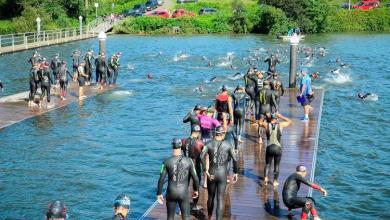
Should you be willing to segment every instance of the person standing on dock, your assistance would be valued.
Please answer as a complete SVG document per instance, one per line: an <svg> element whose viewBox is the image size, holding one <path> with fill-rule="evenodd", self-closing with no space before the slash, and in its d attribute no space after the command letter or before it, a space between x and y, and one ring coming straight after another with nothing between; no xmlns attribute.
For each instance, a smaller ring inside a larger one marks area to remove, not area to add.
<svg viewBox="0 0 390 220"><path fill-rule="evenodd" d="M95 61L96 71L96 82L99 82L100 84L100 90L103 90L103 87L106 83L107 76L106 78L107 72L107 67L105 58L105 53L102 52Z"/></svg>
<svg viewBox="0 0 390 220"><path fill-rule="evenodd" d="M64 61L62 61L61 66L58 71L58 75L60 87L60 96L61 100L66 100L67 91L68 81L68 74L72 79L72 75L66 67L66 62Z"/></svg>
<svg viewBox="0 0 390 220"><path fill-rule="evenodd" d="M113 71L114 69L113 76L113 82L114 86L116 84L119 73L120 63L120 58L122 54L121 52L117 52L115 57L114 58L112 63L113 65Z"/></svg>
<svg viewBox="0 0 390 220"><path fill-rule="evenodd" d="M187 113L187 114L183 119L183 123L187 123L190 122L190 126L191 128L195 125L200 125L200 122L198 116L199 116L201 112L202 106L198 105L197 104L194 108L194 109Z"/></svg>
<svg viewBox="0 0 390 220"><path fill-rule="evenodd" d="M267 114L275 113L278 112L278 107L277 105L275 91L271 90L269 81L264 81L263 84L263 89L261 89L258 96L259 96L259 124L263 123L265 119ZM259 126L258 129L258 143L262 144L262 139L263 137L264 131L263 127Z"/></svg>
<svg viewBox="0 0 390 220"><path fill-rule="evenodd" d="M41 95L39 105L41 108L41 104L45 95L47 96L47 103L50 103L51 99L51 93L50 95L51 89L51 84L53 84L54 83L50 73L49 64L48 62L43 62L41 65L41 70L40 68L41 74L41 81L40 79L41 87Z"/></svg>
<svg viewBox="0 0 390 220"><path fill-rule="evenodd" d="M273 186L278 186L279 167L282 155L282 148L281 139L283 128L287 127L292 124L291 120L285 117L281 114L273 114L267 116L271 117L259 125L265 129L268 142L266 150L266 154L265 159L266 164L264 170L264 185L268 185L268 174L273 159L274 162L274 177ZM284 121L282 122L278 122L278 118Z"/></svg>
<svg viewBox="0 0 390 220"><path fill-rule="evenodd" d="M51 62L50 65L54 79L54 80L56 83L57 86L59 82L58 74L58 71L61 66L61 62L59 56L59 55L57 52L54 57L53 57Z"/></svg>
<svg viewBox="0 0 390 220"><path fill-rule="evenodd" d="M34 51L32 56L29 60L28 62L31 64L32 68L37 64L40 62L40 53L39 55L38 51Z"/></svg>
<svg viewBox="0 0 390 220"><path fill-rule="evenodd" d="M255 70L255 76L253 76L254 81L256 82L255 87L255 107L255 119L256 121L260 120L260 99L259 95L261 90L263 87L263 81L264 83L263 77L263 73L260 71Z"/></svg>
<svg viewBox="0 0 390 220"><path fill-rule="evenodd" d="M198 118L200 123L202 138L203 142L206 142L212 139L213 137L213 133L216 127L217 127L221 125L219 121L213 117L215 112L215 110L211 108L202 107L201 112L198 116Z"/></svg>
<svg viewBox="0 0 390 220"><path fill-rule="evenodd" d="M267 59L263 61L268 63L268 75L270 75L274 73L276 73L276 65L280 63L280 61L275 55L271 54L271 56L267 58Z"/></svg>
<svg viewBox="0 0 390 220"><path fill-rule="evenodd" d="M91 49L89 49L87 53L86 53L84 57L85 67L85 72L88 76L87 78L88 84L89 86L92 82L92 75L93 63L95 59L93 55L93 50Z"/></svg>
<svg viewBox="0 0 390 220"><path fill-rule="evenodd" d="M275 98L277 109L279 109L280 99L284 94L284 89L282 81L279 78L277 73L275 73L272 75L272 79L271 77L270 82L271 88L274 92L275 90ZM272 112L276 112L276 108L275 110L273 106Z"/></svg>
<svg viewBox="0 0 390 220"><path fill-rule="evenodd" d="M162 205L164 200L162 193L164 182L167 174L168 176L168 184L166 197L167 215L167 220L173 220L175 216L175 212L177 203L178 203L181 211L182 219L188 220L190 217L189 187L189 181L191 177L194 182L194 187L193 198L197 198L199 195L198 191L199 187L199 182L194 165L192 159L183 156L181 148L182 148L182 141L176 138L172 140L172 147L173 149L172 156L164 160L161 168L160 175L157 188L157 201Z"/></svg>
<svg viewBox="0 0 390 220"><path fill-rule="evenodd" d="M215 103L215 108L217 111L217 115L218 113L217 119L220 121L226 131L228 124L232 126L234 121L233 108L233 102L232 98L229 94L226 86L224 85L223 85L220 93L217 95Z"/></svg>
<svg viewBox="0 0 390 220"><path fill-rule="evenodd" d="M86 96L84 94L84 88L86 79L88 76L84 71L85 66L85 62L83 60L78 67L77 72L77 80L79 84L79 100L86 98Z"/></svg>
<svg viewBox="0 0 390 220"><path fill-rule="evenodd" d="M77 49L73 51L71 56L72 60L73 74L77 73L78 67L80 64L80 58L81 54L80 50Z"/></svg>
<svg viewBox="0 0 390 220"><path fill-rule="evenodd" d="M301 120L304 122L308 122L309 120L309 115L311 107L310 104L314 98L314 94L311 85L311 79L309 75L307 74L308 70L307 68L304 68L301 70L302 78L300 85L300 92L299 96L301 101L301 105L303 106L304 112L304 116Z"/></svg>
<svg viewBox="0 0 390 220"><path fill-rule="evenodd" d="M116 84L116 81L118 76L119 66L120 66L119 61L119 57L121 56L121 52L119 52L117 53L112 55L110 59L109 58L107 73L108 77L108 81L109 85L114 84Z"/></svg>
<svg viewBox="0 0 390 220"><path fill-rule="evenodd" d="M310 197L298 197L297 194L300 188L300 184L302 183L312 188L320 191L326 197L328 192L323 188L318 185L311 182L305 179L307 174L306 167L302 165L298 165L296 168L296 173L291 174L286 180L284 185L282 194L284 203L289 210L290 211L297 208L302 208L301 220L306 220L306 219L310 210L311 215L314 216L314 220L320 220L317 212L314 206L316 201ZM290 212L289 216L294 215Z"/></svg>
<svg viewBox="0 0 390 220"><path fill-rule="evenodd" d="M183 155L191 159L195 165L196 172L200 185L201 179L201 164L200 155L202 151L203 145L203 143L201 139L200 140L201 129L199 125L195 125L191 127L191 135L189 138L185 139L182 140L182 147ZM193 199L193 206L192 210L198 211L202 208L197 205L198 203L199 197ZM195 183L193 180L193 188L195 188Z"/></svg>
<svg viewBox="0 0 390 220"><path fill-rule="evenodd" d="M249 108L248 113L252 115L253 116L255 111L253 110L254 106L255 97L256 95L255 90L256 82L253 78L254 74L254 72L252 68L251 68L249 69L248 69L247 73L244 77L245 85L245 92L249 95L250 99L250 103L248 104ZM253 117L252 120L254 119Z"/></svg>
<svg viewBox="0 0 390 220"><path fill-rule="evenodd" d="M114 210L114 216L109 220L127 220L128 215L130 208L130 197L124 194L121 194L115 199L113 208Z"/></svg>
<svg viewBox="0 0 390 220"><path fill-rule="evenodd" d="M40 82L40 78L39 73L40 75L39 67L39 63L34 63L34 65L32 69L31 67L29 78L29 87L30 85L29 99L28 106L30 106L34 103L35 99L35 96L37 92L38 87Z"/></svg>
<svg viewBox="0 0 390 220"><path fill-rule="evenodd" d="M207 203L208 215L208 219L211 219L214 207L214 200L216 196L217 198L216 220L221 220L223 216L225 204L224 203L225 191L227 183L227 176L229 175L228 168L229 164L232 159L233 163L233 183L237 182L238 178L237 170L237 159L233 144L231 141L225 140L225 129L220 126L215 129L215 139L206 143L201 154L201 158L202 164L204 171L208 177L207 181L208 199ZM209 156L209 169L206 165L205 156L207 153Z"/></svg>

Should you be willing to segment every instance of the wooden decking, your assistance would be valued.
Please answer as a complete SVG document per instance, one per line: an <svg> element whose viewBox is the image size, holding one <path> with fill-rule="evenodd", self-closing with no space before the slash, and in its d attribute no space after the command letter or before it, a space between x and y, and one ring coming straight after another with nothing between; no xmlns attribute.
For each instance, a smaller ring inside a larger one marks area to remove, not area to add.
<svg viewBox="0 0 390 220"><path fill-rule="evenodd" d="M59 90L52 88L51 102L48 104L45 97L41 108L34 104L32 107L28 107L28 92L25 92L14 95L9 96L0 98L0 129L4 128L11 125L22 121L45 113L65 106L75 102L82 104L86 99L78 100L78 89L79 87L77 83L70 83L68 89L68 94L66 100L62 101L58 95ZM101 92L95 84L90 86L84 86L84 92L86 96L90 97L114 88L115 87L105 87ZM38 100L38 94L35 99ZM39 88L38 93L41 92Z"/></svg>
<svg viewBox="0 0 390 220"><path fill-rule="evenodd" d="M324 92L321 90L315 90L316 98L312 104L313 108L309 123L303 123L299 119L303 114L302 107L296 102L296 91L287 91L281 101L280 108L280 112L293 120L293 124L289 127L284 129L282 137L283 145L283 151L282 160L280 166L279 185L275 191L270 183L264 187L262 182L265 162L265 146L259 146L256 142L256 128L247 124L245 143L240 146L240 155L239 166L241 173L239 176L239 181L235 184L229 184L226 191L224 219L241 219L245 220L260 219L287 219L288 212L282 201L282 190L284 182L289 175L295 171L295 167L299 164L304 164L308 169L308 178L314 180L314 175L319 133L319 129L322 110L322 105ZM160 205L155 202L140 219L166 219L166 209L165 205ZM202 212L192 212L191 219L204 219L207 214L207 191L201 188L199 204L204 208ZM300 192L301 196L312 195L306 186L302 186ZM271 167L270 180L273 181L273 167ZM300 214L298 209L295 216L299 219ZM182 219L177 214L175 219ZM213 218L215 218L215 210Z"/></svg>

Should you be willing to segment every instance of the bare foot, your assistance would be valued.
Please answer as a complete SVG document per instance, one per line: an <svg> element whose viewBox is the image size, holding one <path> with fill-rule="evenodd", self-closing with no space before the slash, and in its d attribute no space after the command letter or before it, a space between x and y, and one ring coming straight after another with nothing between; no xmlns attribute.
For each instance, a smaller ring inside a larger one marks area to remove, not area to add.
<svg viewBox="0 0 390 220"><path fill-rule="evenodd" d="M264 177L263 185L266 185L264 186L268 185L268 177Z"/></svg>
<svg viewBox="0 0 390 220"><path fill-rule="evenodd" d="M278 181L276 180L273 181L273 186L276 187L279 185Z"/></svg>

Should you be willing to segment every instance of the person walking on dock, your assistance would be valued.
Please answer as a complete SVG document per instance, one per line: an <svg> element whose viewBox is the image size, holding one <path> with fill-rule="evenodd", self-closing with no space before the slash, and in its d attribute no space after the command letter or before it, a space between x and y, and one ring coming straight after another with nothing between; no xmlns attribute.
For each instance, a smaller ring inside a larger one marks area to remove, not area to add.
<svg viewBox="0 0 390 220"><path fill-rule="evenodd" d="M53 78L56 83L57 86L59 82L58 74L58 71L61 66L61 63L58 52L52 59L51 64L50 62L50 67L52 70Z"/></svg>
<svg viewBox="0 0 390 220"><path fill-rule="evenodd" d="M126 220L129 218L127 218L129 213L131 201L130 203L130 197L124 194L121 194L115 199L113 207L114 211L114 216L109 220Z"/></svg>
<svg viewBox="0 0 390 220"><path fill-rule="evenodd" d="M89 49L87 53L86 53L84 57L85 67L85 72L88 76L87 78L88 84L89 86L92 82L92 75L93 63L95 59L93 55L93 50L91 49Z"/></svg>
<svg viewBox="0 0 390 220"><path fill-rule="evenodd" d="M314 206L315 202L313 198L309 197L298 197L297 194L300 188L300 184L302 183L308 186L320 191L325 196L327 196L327 191L323 188L318 185L311 182L305 179L307 174L306 167L302 165L298 165L296 168L296 173L291 174L286 180L284 185L282 194L284 203L289 210L290 211L297 208L302 208L301 220L306 220L306 219L310 210L311 215L314 216L314 220L320 220L317 212ZM291 212L289 216L293 215Z"/></svg>
<svg viewBox="0 0 390 220"><path fill-rule="evenodd" d="M40 71L41 71L40 77L41 91L41 95L39 105L41 108L41 104L45 95L47 96L47 103L50 103L51 99L51 93L50 95L51 90L51 86L54 82L51 76L51 75L48 62L43 62L41 65Z"/></svg>
<svg viewBox="0 0 390 220"><path fill-rule="evenodd" d="M314 94L311 85L311 79L309 75L306 73L308 72L307 68L303 68L301 72L302 76L301 82L300 85L300 94L299 94L301 105L303 106L304 112L304 116L301 120L304 122L308 122L309 120L309 113L311 108L310 104L313 100L314 98Z"/></svg>
<svg viewBox="0 0 390 220"><path fill-rule="evenodd" d="M86 96L84 94L84 88L86 79L88 76L84 71L85 66L85 62L83 60L78 67L77 72L77 80L79 84L79 100L86 98Z"/></svg>
<svg viewBox="0 0 390 220"><path fill-rule="evenodd" d="M37 92L38 87L40 83L40 78L39 63L34 63L34 65L31 69L29 75L29 87L30 85L29 99L28 106L30 106L33 104L35 100L35 96Z"/></svg>
<svg viewBox="0 0 390 220"><path fill-rule="evenodd" d="M234 105L234 122L235 132L237 136L238 141L242 143L241 136L243 132L243 131L246 113L245 112L250 101L250 98L246 93L243 87L239 85L236 89L232 96Z"/></svg>
<svg viewBox="0 0 390 220"><path fill-rule="evenodd" d="M245 85L245 91L250 98L250 101L248 105L249 106L248 113L252 115L250 116L254 116L255 112L253 108L254 108L255 97L256 95L255 90L256 82L253 78L253 77L255 74L252 68L251 68L249 69L248 69L247 73L244 77ZM254 119L253 117L252 120Z"/></svg>
<svg viewBox="0 0 390 220"><path fill-rule="evenodd" d="M237 167L237 159L236 155L233 144L234 145L231 141L225 140L225 129L220 126L215 129L215 136L214 140L206 143L201 154L201 158L202 164L204 171L208 177L207 183L208 197L207 206L209 219L211 219L214 207L214 202L215 196L217 199L216 220L222 220L225 205L224 203L225 191L227 183L227 176L229 175L228 168L230 161L233 161L233 184L238 180ZM207 153L209 156L209 169L206 165L205 156Z"/></svg>
<svg viewBox="0 0 390 220"><path fill-rule="evenodd" d="M32 56L29 60L28 62L30 63L32 68L37 64L40 62L40 53L39 55L38 51L34 51Z"/></svg>
<svg viewBox="0 0 390 220"><path fill-rule="evenodd" d="M195 165L196 172L200 185L201 179L201 162L200 155L202 151L203 145L203 143L201 139L200 140L201 129L199 125L195 125L191 127L191 135L189 138L185 139L182 140L182 147L183 155L191 159ZM193 206L192 210L198 211L202 208L197 205L198 203L199 197L193 199ZM193 188L195 188L195 183L193 180Z"/></svg>
<svg viewBox="0 0 390 220"><path fill-rule="evenodd" d="M122 54L121 52L117 52L115 56L112 61L112 65L114 71L113 72L113 84L116 84L119 73L120 63L120 58Z"/></svg>
<svg viewBox="0 0 390 220"><path fill-rule="evenodd" d="M279 109L279 105L281 97L282 96L284 95L284 89L282 81L279 78L277 73L275 73L272 75L272 79L271 77L270 82L271 88L274 92L275 90L275 98L277 109ZM276 108L275 110L273 106L272 112L276 112Z"/></svg>
<svg viewBox="0 0 390 220"><path fill-rule="evenodd" d="M199 186L199 182L194 165L192 159L182 156L182 141L176 138L172 140L172 147L173 149L172 156L164 160L161 168L160 175L157 188L157 201L162 205L164 200L162 193L164 182L167 174L168 176L168 184L166 197L167 215L167 220L173 220L175 216L175 212L177 203L178 203L181 211L182 219L189 220L190 214L189 189L189 181L191 177L194 183L194 187L193 198L197 198L199 194L198 192Z"/></svg>
<svg viewBox="0 0 390 220"><path fill-rule="evenodd" d="M230 96L226 86L224 85L223 85L220 93L217 95L215 103L215 108L217 111L217 115L218 113L217 119L220 121L226 131L228 124L232 126L234 122L233 107L233 101L231 96Z"/></svg>
<svg viewBox="0 0 390 220"><path fill-rule="evenodd" d="M268 183L269 170L273 159L274 163L274 177L273 186L278 186L279 184L278 180L279 172L279 167L282 155L282 148L281 139L283 128L287 127L292 124L291 120L285 117L281 114L274 114L268 116L267 121L262 122L260 125L265 129L268 142L267 145L265 159L266 164L264 170L264 185L267 185ZM278 118L284 121L282 122L278 122Z"/></svg>
<svg viewBox="0 0 390 220"><path fill-rule="evenodd" d="M77 49L73 51L71 56L72 60L73 74L76 74L78 70L78 68L80 64L80 58L81 54L80 50Z"/></svg>
<svg viewBox="0 0 390 220"><path fill-rule="evenodd" d="M265 119L266 115L269 114L278 112L278 107L277 105L275 91L271 90L270 83L269 81L264 81L263 83L263 87L260 91L258 96L259 98L259 124L262 124ZM258 143L262 144L262 139L264 135L264 130L262 126L258 126ZM274 112L271 111L273 110Z"/></svg>
<svg viewBox="0 0 390 220"><path fill-rule="evenodd" d="M72 75L66 67L66 62L64 61L62 61L61 66L58 71L58 75L60 87L60 96L61 100L66 100L67 91L68 81L68 74L72 79Z"/></svg>

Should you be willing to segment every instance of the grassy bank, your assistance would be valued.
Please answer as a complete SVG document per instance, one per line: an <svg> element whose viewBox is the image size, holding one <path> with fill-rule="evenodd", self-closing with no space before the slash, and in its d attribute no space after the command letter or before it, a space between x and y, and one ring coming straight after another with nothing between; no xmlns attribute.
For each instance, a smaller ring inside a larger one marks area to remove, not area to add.
<svg viewBox="0 0 390 220"><path fill-rule="evenodd" d="M233 5L233 1L202 0L195 4L176 4L172 10L182 8L196 13L202 8L206 8L210 7L218 9L218 14L203 16L198 16L191 18L167 19L151 17L128 18L121 24L114 28L115 33L142 34L173 34L173 27L179 27L182 34L228 33L248 33L279 34L286 34L291 27L299 26L306 33L342 32L347 31L390 31L390 8L384 6L388 1L382 1L382 7L377 9L368 11L354 10L349 11L339 7L342 1L338 0L330 1L325 0L321 1L301 0L302 5L300 10L298 5L296 8L292 9L259 4L257 0L250 0L240 1L239 5ZM282 0L274 5L276 6L284 1Z"/></svg>

